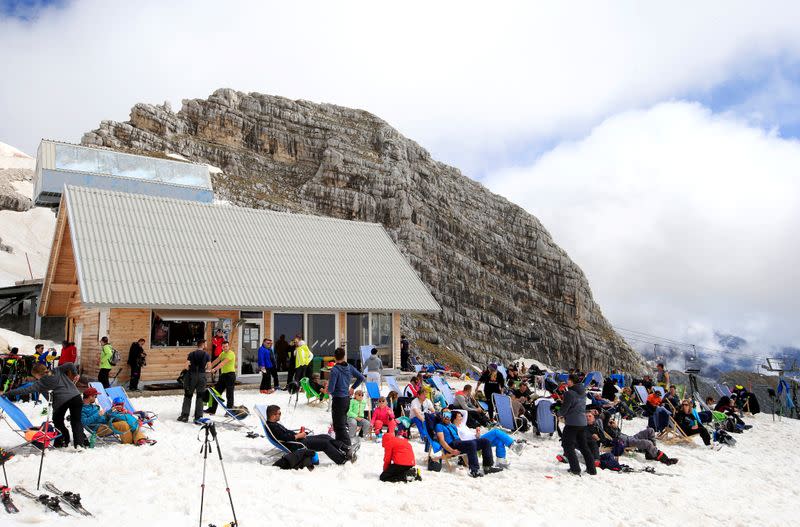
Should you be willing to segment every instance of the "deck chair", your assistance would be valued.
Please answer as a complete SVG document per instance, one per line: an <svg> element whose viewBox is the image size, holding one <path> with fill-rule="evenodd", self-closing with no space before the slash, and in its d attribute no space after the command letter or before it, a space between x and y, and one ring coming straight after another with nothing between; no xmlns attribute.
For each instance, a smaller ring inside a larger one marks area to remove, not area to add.
<svg viewBox="0 0 800 527"><path fill-rule="evenodd" d="M522 427L517 425L517 421L514 415L511 399L509 396L497 393L493 393L492 396L496 414L500 427L506 430L512 436L516 435Z"/></svg>
<svg viewBox="0 0 800 527"><path fill-rule="evenodd" d="M723 384L715 384L714 387L715 390L720 396L731 397L732 393L728 386L727 386Z"/></svg>
<svg viewBox="0 0 800 527"><path fill-rule="evenodd" d="M614 380L616 384L619 388L624 388L625 386L625 378L623 374L617 374L619 373L615 374L610 374L610 378Z"/></svg>
<svg viewBox="0 0 800 527"><path fill-rule="evenodd" d="M113 386L108 388L105 392L108 398L112 401L117 398L122 398L124 401L124 406L127 411L138 418L139 418L143 425L145 425L152 429L153 429L153 422L158 419L155 413L147 411L137 411L132 404L125 390L122 386ZM213 392L213 389L208 391Z"/></svg>
<svg viewBox="0 0 800 527"><path fill-rule="evenodd" d="M106 392L101 382L90 382L89 386L95 389L98 393L96 400L100 407L104 412L109 410L112 406L112 401Z"/></svg>
<svg viewBox="0 0 800 527"><path fill-rule="evenodd" d="M536 423L536 435L547 434L552 437L556 430L556 416L553 414L552 409L553 400L549 398L538 398L535 402L537 422Z"/></svg>
<svg viewBox="0 0 800 527"><path fill-rule="evenodd" d="M431 376L431 380L435 388L441 392L445 400L448 405L452 405L455 399L455 395L450 387L442 377L438 375Z"/></svg>
<svg viewBox="0 0 800 527"><path fill-rule="evenodd" d="M397 392L398 396L402 395L402 391L400 390L395 377L394 376L390 376L386 375L388 376L384 376L384 380L385 380L390 390L390 391L394 391Z"/></svg>
<svg viewBox="0 0 800 527"><path fill-rule="evenodd" d="M39 451L41 447L47 448L51 447L55 441L62 435L49 421L49 428L45 428L48 423L48 420L37 427L32 424L25 413L6 397L0 395L0 420L4 420L15 434L16 434L25 441L23 443L7 450L15 450L19 448L28 447L35 448Z"/></svg>
<svg viewBox="0 0 800 527"><path fill-rule="evenodd" d="M602 388L603 382L603 378L601 373L597 371L590 371L585 377L583 381L584 387L588 389L593 380L596 384L598 389Z"/></svg>
<svg viewBox="0 0 800 527"><path fill-rule="evenodd" d="M413 365L415 372L415 373L419 374L422 370L424 365L416 364L414 365Z"/></svg>
<svg viewBox="0 0 800 527"><path fill-rule="evenodd" d="M267 421L266 405L254 405L254 411L261 425L264 436L273 448L265 453L266 459L260 461L261 464L272 464L278 458L291 451L287 444L297 445L298 449L307 447L299 442L291 442L283 443L277 440L267 425ZM312 460L315 465L319 465L319 458L316 452Z"/></svg>
<svg viewBox="0 0 800 527"><path fill-rule="evenodd" d="M666 393L666 392L664 388L660 386L654 386L653 389L656 392L663 398Z"/></svg>
<svg viewBox="0 0 800 527"><path fill-rule="evenodd" d="M371 403L370 408L370 417L373 410L378 404L378 399L381 397L379 385L374 382L367 382L365 383L367 395L369 398Z"/></svg>
<svg viewBox="0 0 800 527"><path fill-rule="evenodd" d="M328 393L321 394L312 388L309 380L306 376L300 379L300 387L307 399L307 404L318 404L322 402L326 402L330 406L330 397ZM297 400L295 404L295 408L296 406Z"/></svg>
<svg viewBox="0 0 800 527"><path fill-rule="evenodd" d="M436 454L440 454L437 460L442 462L450 472L456 469L451 460L461 458L466 465L467 459L466 454L453 455L446 452L436 438L434 430L437 423L440 418L439 414L426 414L424 426L420 427L418 426L421 436L425 442L425 451L429 460L434 459Z"/></svg>
<svg viewBox="0 0 800 527"><path fill-rule="evenodd" d="M225 419L221 422L219 424L232 427L245 427L250 428L247 424L243 422L247 415L242 415L227 407L218 394L212 387L209 392L219 408L222 408L225 413Z"/></svg>
<svg viewBox="0 0 800 527"><path fill-rule="evenodd" d="M667 426L657 435L657 439L669 444L682 443L680 442L692 443L693 439L685 434L685 433L678 425L673 416L674 416L677 410L668 400L665 400L667 405L672 413L669 418Z"/></svg>
<svg viewBox="0 0 800 527"><path fill-rule="evenodd" d="M640 404L644 405L647 403L647 399L648 395L647 391L643 385L636 385L632 387L640 400Z"/></svg>

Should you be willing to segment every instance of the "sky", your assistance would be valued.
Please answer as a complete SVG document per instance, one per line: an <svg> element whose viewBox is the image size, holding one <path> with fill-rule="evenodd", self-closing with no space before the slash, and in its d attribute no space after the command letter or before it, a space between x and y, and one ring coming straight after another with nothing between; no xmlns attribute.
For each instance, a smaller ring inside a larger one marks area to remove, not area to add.
<svg viewBox="0 0 800 527"><path fill-rule="evenodd" d="M0 140L33 154L41 137L77 142L103 119L126 120L132 104L170 102L177 111L183 98L204 98L220 86L361 108L379 116L450 165L535 214L586 273L598 301L613 325L719 348L715 333L741 335L755 352L766 354L775 346L800 346L797 256L800 182L800 3L796 2L504 2L225 2L214 2L0 1L0 65L8 74L0 84Z"/></svg>

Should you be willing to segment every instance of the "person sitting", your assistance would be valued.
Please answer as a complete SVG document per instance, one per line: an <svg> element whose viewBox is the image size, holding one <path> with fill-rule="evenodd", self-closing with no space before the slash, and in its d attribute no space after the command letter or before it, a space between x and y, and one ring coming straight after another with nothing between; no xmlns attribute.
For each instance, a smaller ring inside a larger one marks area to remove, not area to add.
<svg viewBox="0 0 800 527"><path fill-rule="evenodd" d="M736 397L733 393L731 397L724 396L720 398L714 408L715 411L726 414L730 423L727 427L727 430L733 432L740 433L753 427L750 425L746 425L739 415L739 410L736 404Z"/></svg>
<svg viewBox="0 0 800 527"><path fill-rule="evenodd" d="M425 428L425 414L430 413L435 413L435 409L432 403L427 398L427 396L423 390L420 390L417 396L412 402L410 407L411 413L411 419L412 423L416 424L422 436L426 435Z"/></svg>
<svg viewBox="0 0 800 527"><path fill-rule="evenodd" d="M624 387L620 394L617 405L617 409L624 419L629 420L636 417L639 406L633 395L632 389L629 387Z"/></svg>
<svg viewBox="0 0 800 527"><path fill-rule="evenodd" d="M613 417L609 417L605 428L608 438L604 443L607 446L611 446L611 441L616 440L621 441L624 448L632 448L645 453L645 458L649 460L656 460L667 465L672 465L677 463L678 459L669 457L656 446L656 434L654 429L650 428L646 428L631 436L622 433L619 428L618 424Z"/></svg>
<svg viewBox="0 0 800 527"><path fill-rule="evenodd" d="M374 433L377 435L381 434L384 426L387 427L388 433L395 434L396 426L396 422L394 413L388 405L387 399L383 396L378 399L377 407L372 411L371 420L371 425Z"/></svg>
<svg viewBox="0 0 800 527"><path fill-rule="evenodd" d="M478 459L477 451L480 449L482 454L484 474L499 472L501 469L492 467L494 463L491 444L487 439L483 438L474 439L466 441L460 439L457 427L451 422L452 414L449 410L442 411L442 422L435 426L435 432L438 441L447 455L456 456L464 452L467 456L470 476L474 478L482 476Z"/></svg>
<svg viewBox="0 0 800 527"><path fill-rule="evenodd" d="M414 398L416 398L422 389L422 381L420 376L416 375L410 379L409 383L406 387L404 391L404 396Z"/></svg>
<svg viewBox="0 0 800 527"><path fill-rule="evenodd" d="M99 437L106 437L116 432L120 437L120 441L124 444L132 444L134 439L131 433L130 428L126 420L112 420L110 415L107 415L96 403L98 392L95 388L89 387L82 393L83 404L81 415L81 423L94 434Z"/></svg>
<svg viewBox="0 0 800 527"><path fill-rule="evenodd" d="M699 416L695 414L691 401L687 399L682 401L681 406L676 413L674 418L679 428L688 436L699 434L706 446L711 446L711 437L708 431L702 423Z"/></svg>
<svg viewBox="0 0 800 527"><path fill-rule="evenodd" d="M120 439L123 443L139 445L148 444L155 444L155 441L149 440L144 433L142 429L141 423L137 417L128 412L125 408L125 399L118 397L113 400L113 404L106 414L107 417L115 428L119 430L121 429L114 425L118 422L124 422L129 429L128 433L120 435Z"/></svg>
<svg viewBox="0 0 800 527"><path fill-rule="evenodd" d="M387 482L398 482L421 481L419 470L415 467L416 463L415 455L410 443L406 439L396 436L393 432L388 432L382 436L382 446L384 450L384 457L383 470L379 477L380 481Z"/></svg>
<svg viewBox="0 0 800 527"><path fill-rule="evenodd" d="M530 424L536 422L536 414L535 405L532 403L524 404L522 399L517 398L514 392L510 392L509 396L511 403L512 411L515 421L515 425L518 429L520 431L524 433L530 429Z"/></svg>
<svg viewBox="0 0 800 527"><path fill-rule="evenodd" d="M480 427L473 429L467 426L467 419L465 418L466 410L453 410L451 421L457 427L460 439L466 441L478 439L482 437L490 442L491 446L495 447L496 459L496 466L503 468L508 467L509 464L506 458L506 452L509 447L514 452L520 456L524 448L524 443L515 441L509 434L499 428L494 428L484 433L481 431Z"/></svg>
<svg viewBox="0 0 800 527"><path fill-rule="evenodd" d="M680 398L677 393L675 385L670 385L668 391L665 395L662 401L662 405L666 405L669 410L673 413L679 407L681 403Z"/></svg>
<svg viewBox="0 0 800 527"><path fill-rule="evenodd" d="M366 402L364 399L364 392L361 390L356 390L351 400L347 414L349 433L350 437L355 439L356 435L361 436L367 421L364 417L366 406Z"/></svg>
<svg viewBox="0 0 800 527"><path fill-rule="evenodd" d="M355 463L357 457L356 453L361 443L355 442L349 447L326 434L309 435L303 426L296 432L288 430L279 422L281 417L281 408L276 405L269 405L267 409L267 427L275 439L291 451L295 451L301 448L307 448L316 452L323 452L335 463L340 465L348 461Z"/></svg>
<svg viewBox="0 0 800 527"><path fill-rule="evenodd" d="M478 426L488 427L491 421L485 410L480 406L472 394L472 385L468 384L464 386L463 390L456 393L453 407L465 410L468 414L467 424L470 428L474 428Z"/></svg>
<svg viewBox="0 0 800 527"><path fill-rule="evenodd" d="M615 401L617 397L617 390L616 381L610 377L606 377L604 380L601 395L602 398L609 401Z"/></svg>
<svg viewBox="0 0 800 527"><path fill-rule="evenodd" d="M593 455L595 460L600 460L600 453L599 448L605 438L605 434L601 419L597 419L598 412L594 410L589 410L585 412L586 416L587 424L586 432L587 444Z"/></svg>
<svg viewBox="0 0 800 527"><path fill-rule="evenodd" d="M316 373L309 378L309 387L313 390L318 394L318 398L321 402L325 397L328 392L328 380L320 380L320 375Z"/></svg>
<svg viewBox="0 0 800 527"><path fill-rule="evenodd" d="M528 383L526 382L521 382L517 388L512 391L513 395L523 404L532 404L537 397L532 391Z"/></svg>
<svg viewBox="0 0 800 527"><path fill-rule="evenodd" d="M647 398L645 408L645 413L648 417L648 426L654 429L659 433L665 429L669 423L670 411L661 405L662 399L657 392L651 389Z"/></svg>

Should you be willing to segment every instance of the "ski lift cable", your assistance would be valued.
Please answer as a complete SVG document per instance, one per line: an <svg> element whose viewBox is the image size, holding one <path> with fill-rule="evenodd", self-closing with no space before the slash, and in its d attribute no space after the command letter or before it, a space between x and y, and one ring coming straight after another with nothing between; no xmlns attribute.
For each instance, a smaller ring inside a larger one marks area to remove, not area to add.
<svg viewBox="0 0 800 527"><path fill-rule="evenodd" d="M676 342L672 345L687 349L683 350L678 350L687 353L693 353L695 348L710 353L747 357L762 360L764 356L750 353L746 353L710 348L702 346L685 343ZM624 339L651 345L659 345L664 346L664 344L634 336L622 335Z"/></svg>

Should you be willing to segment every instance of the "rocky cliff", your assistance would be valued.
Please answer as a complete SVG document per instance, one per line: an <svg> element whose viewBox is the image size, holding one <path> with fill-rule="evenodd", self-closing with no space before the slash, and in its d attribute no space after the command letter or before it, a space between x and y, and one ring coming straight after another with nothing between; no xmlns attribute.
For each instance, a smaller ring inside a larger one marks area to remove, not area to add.
<svg viewBox="0 0 800 527"><path fill-rule="evenodd" d="M98 129L84 135L82 143L156 155L179 154L190 160L214 165L224 171L213 176L216 196L241 206L291 211L382 223L444 309L436 316L404 316L403 331L425 342L448 348L480 362L490 357L516 358L529 355L552 365L607 369L611 367L638 369L643 361L612 329L594 301L586 278L535 217L447 165L435 161L427 151L369 112L222 88L205 100L185 100L177 113L167 105L136 104L127 123L103 121Z"/></svg>

